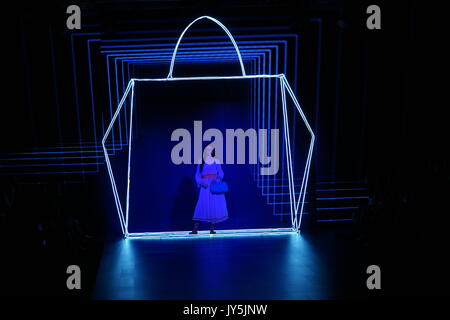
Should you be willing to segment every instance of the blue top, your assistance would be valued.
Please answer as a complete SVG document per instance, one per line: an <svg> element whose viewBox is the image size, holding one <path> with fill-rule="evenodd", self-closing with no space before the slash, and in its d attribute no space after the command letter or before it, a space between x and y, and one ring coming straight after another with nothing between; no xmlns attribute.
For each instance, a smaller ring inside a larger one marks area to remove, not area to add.
<svg viewBox="0 0 450 320"><path fill-rule="evenodd" d="M200 164L198 164L196 173L195 178L196 181L198 186L200 187L200 183L203 182L209 185L212 179L213 178L202 178L202 175L213 174L217 174L217 180L222 180L224 176L224 173L222 169L220 164L215 161L214 163L210 164L204 163L203 166L202 172L200 172Z"/></svg>

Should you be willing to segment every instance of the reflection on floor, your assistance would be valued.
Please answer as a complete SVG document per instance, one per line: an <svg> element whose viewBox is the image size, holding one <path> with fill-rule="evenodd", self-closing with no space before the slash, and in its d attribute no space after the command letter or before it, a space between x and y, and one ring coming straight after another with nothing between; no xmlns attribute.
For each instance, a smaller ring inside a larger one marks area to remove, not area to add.
<svg viewBox="0 0 450 320"><path fill-rule="evenodd" d="M321 231L320 233L287 234L283 235L232 237L188 237L180 239L122 239L106 244L98 273L93 298L98 299L326 299L360 297L360 291L364 293L366 276L365 271L355 259L354 248L347 241L339 240L334 232Z"/></svg>

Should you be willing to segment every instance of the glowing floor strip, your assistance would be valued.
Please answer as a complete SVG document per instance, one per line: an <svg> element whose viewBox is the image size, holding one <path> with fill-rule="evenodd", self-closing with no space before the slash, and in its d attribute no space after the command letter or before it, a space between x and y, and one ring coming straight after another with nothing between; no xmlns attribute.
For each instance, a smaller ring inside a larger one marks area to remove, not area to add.
<svg viewBox="0 0 450 320"><path fill-rule="evenodd" d="M157 239L168 238L193 238L218 237L251 236L279 235L294 234L296 233L296 230L289 228L267 228L265 229L240 229L220 230L216 230L216 234L210 234L209 230L205 231L198 231L198 233L194 235L189 234L190 231L157 232L130 233L125 237L130 239L139 238Z"/></svg>
<svg viewBox="0 0 450 320"><path fill-rule="evenodd" d="M133 106L134 88L135 82L146 81L162 82L167 81L219 80L254 79L265 79L276 78L280 79L281 84L280 88L282 96L284 127L285 133L284 137L287 151L288 173L291 215L292 229L270 229L271 231L260 231L269 229L260 229L232 230L222 231L222 235L251 235L268 233L272 234L280 232L282 233L299 231L303 212L305 196L309 173L311 159L315 137L313 132L284 74L270 75L246 75L243 63L239 49L227 28L215 19L207 16L204 16L196 19L185 28L178 41L173 54L169 72L166 78L159 78L141 79L133 78L129 82L123 96L102 140L102 144L118 213L123 233L125 237L149 237L157 235L158 237L172 235L186 236L186 232L178 233L165 232L151 233L129 233L128 228L129 204L130 171L131 155L131 138L129 143L128 166L128 174L126 204L126 211L124 216L108 154L105 143L130 91L132 96L131 105L130 121L133 118ZM239 60L242 72L242 76L215 76L193 77L172 77L173 69L178 47L183 36L189 27L195 22L202 19L208 19L218 24L227 34L235 47ZM290 140L286 101L287 100L286 91L294 103L311 135L310 146L302 180L299 196L297 201L294 187L294 180L292 166L291 145ZM210 237L209 233L199 232L200 235L206 234ZM130 138L132 123L130 122ZM301 202L300 211L298 210Z"/></svg>

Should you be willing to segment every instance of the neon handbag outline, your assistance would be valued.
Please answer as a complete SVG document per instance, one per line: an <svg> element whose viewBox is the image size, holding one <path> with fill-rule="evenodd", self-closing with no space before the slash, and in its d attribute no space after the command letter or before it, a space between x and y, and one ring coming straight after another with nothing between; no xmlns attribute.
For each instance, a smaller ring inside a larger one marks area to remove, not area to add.
<svg viewBox="0 0 450 320"><path fill-rule="evenodd" d="M287 163L290 203L290 211L292 227L293 231L298 232L300 228L303 212L310 168L312 154L315 140L315 136L297 99L284 74L268 75L270 74L250 75L246 74L240 51L232 35L226 27L218 20L209 16L202 16L192 21L183 31L177 41L172 57L168 74L166 78L134 78L130 79L123 95L102 140L102 145L108 172L110 179L115 202L122 232L125 238L130 237L142 237L152 233L132 233L128 232L129 212L130 188L130 168L131 156L133 115L134 87L136 82L145 81L155 81L159 82L172 81L209 80L234 79L279 78L281 86L280 86L283 110L284 132L284 138L287 155ZM233 45L238 57L242 74L241 76L215 76L193 77L174 77L173 74L175 61L179 46L183 37L189 28L198 21L203 19L207 19L219 25L229 38ZM131 92L131 97L129 135L128 163L127 172L127 181L125 210L125 214L118 194L115 180L108 153L105 143L120 112L126 99ZM291 151L288 122L286 108L286 102L287 96L291 98L311 136L306 163L304 168L300 191L297 198L294 189L294 182Z"/></svg>

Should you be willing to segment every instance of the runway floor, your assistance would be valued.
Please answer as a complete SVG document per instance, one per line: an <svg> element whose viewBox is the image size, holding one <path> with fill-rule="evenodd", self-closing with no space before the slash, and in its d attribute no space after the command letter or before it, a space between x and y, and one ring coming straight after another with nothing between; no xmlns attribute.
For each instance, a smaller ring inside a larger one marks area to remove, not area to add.
<svg viewBox="0 0 450 320"><path fill-rule="evenodd" d="M320 232L280 235L234 237L193 237L178 239L120 239L105 245L102 260L100 264L93 294L93 299L310 299L359 298L366 290L365 281L367 277L362 262L354 259L360 257L351 241L337 237L336 231L321 230Z"/></svg>

